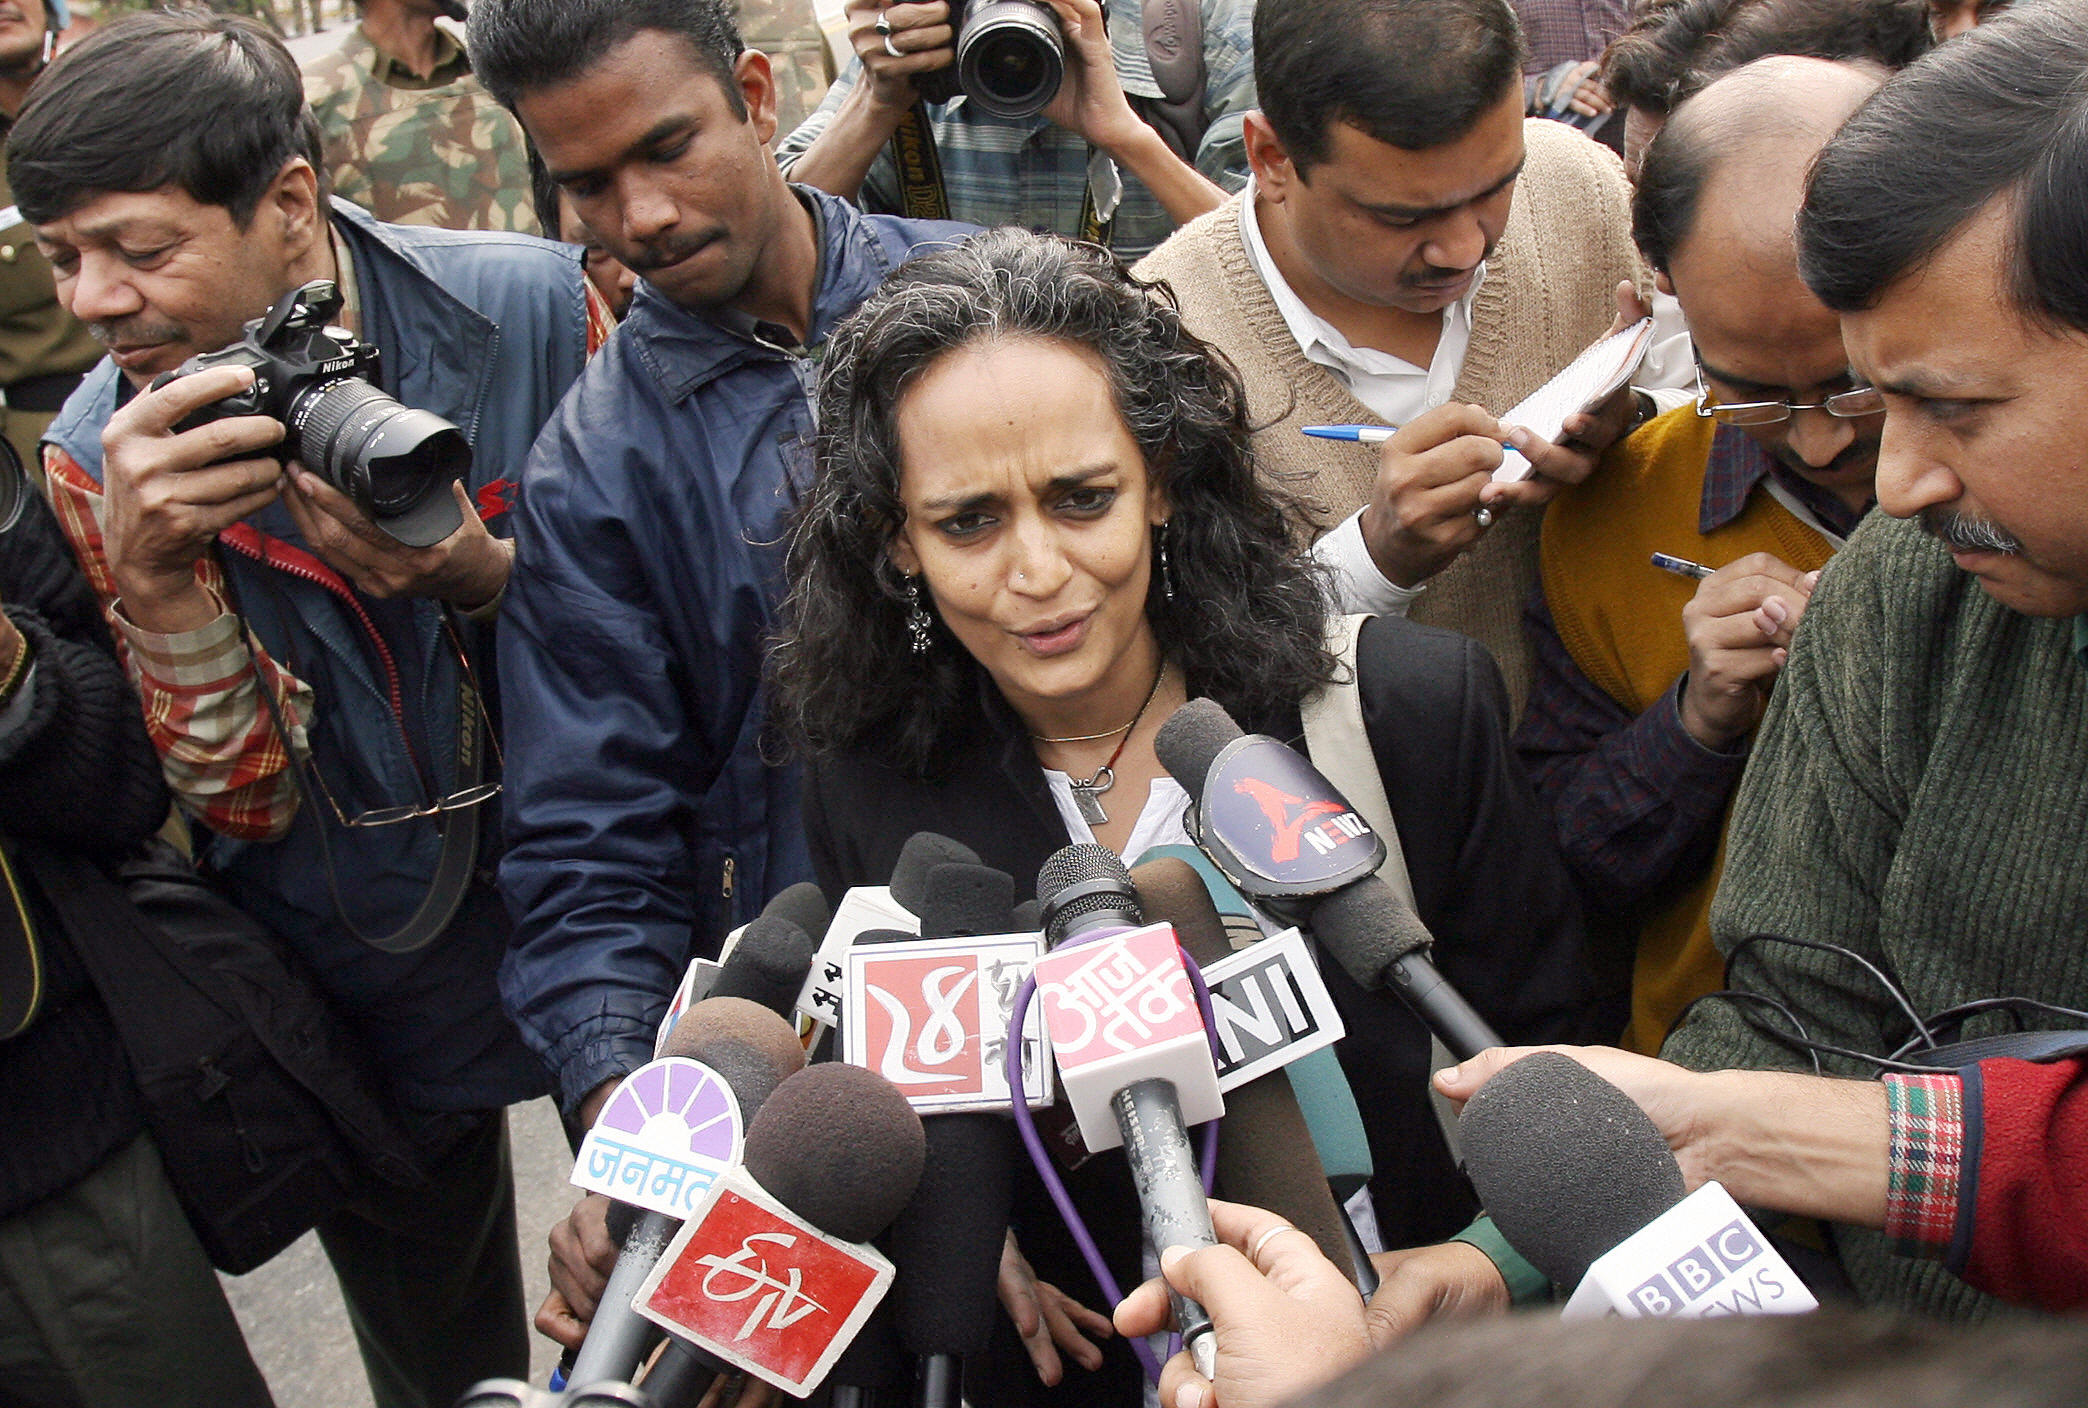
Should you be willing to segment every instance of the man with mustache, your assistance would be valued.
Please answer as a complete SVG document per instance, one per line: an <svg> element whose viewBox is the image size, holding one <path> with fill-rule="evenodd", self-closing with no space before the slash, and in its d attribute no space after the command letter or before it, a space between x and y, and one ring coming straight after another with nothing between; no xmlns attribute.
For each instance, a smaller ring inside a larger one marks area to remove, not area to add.
<svg viewBox="0 0 2088 1408"><path fill-rule="evenodd" d="M1252 186L1175 234L1136 268L1171 285L1188 327L1231 357L1246 384L1258 468L1269 481L1303 497L1349 609L1403 614L1478 637L1496 655L1516 709L1528 691L1529 661L1519 610L1535 581L1537 506L1589 470L1647 403L1623 388L1593 416L1571 420L1567 445L1544 444L1524 429L1511 438L1539 472L1522 483L1492 483L1510 431L1497 420L1605 332L1621 283L1642 273L1629 236L1628 193L1615 155L1563 125L1524 117L1521 32L1506 0L1291 0L1258 8L1254 27L1255 77L1261 108L1244 119ZM1300 428L1329 421L1399 427L1383 445L1307 439Z"/></svg>
<svg viewBox="0 0 2088 1408"><path fill-rule="evenodd" d="M1541 584L1526 614L1538 669L1518 741L1599 932L1607 929L1619 982L1632 971L1629 1046L1651 1053L1684 1003L1718 985L1723 963L1710 943L1709 912L1727 809L1818 572L1871 505L1882 401L1851 372L1837 318L1799 282L1794 226L1808 163L1834 130L1880 83L1878 71L1815 59L1779 56L1735 70L1680 106L1648 150L1636 192L1634 234L1663 291L1675 295L1691 328L1701 379L1697 403L1668 412L1610 450L1599 473L1561 493L1546 512L1540 551ZM1699 581L1654 568L1656 552L1717 569Z"/></svg>
<svg viewBox="0 0 2088 1408"><path fill-rule="evenodd" d="M467 14L463 0L355 0L360 18L337 47L308 61L303 68L305 94L325 136L323 167L336 195L355 202L385 221L457 229L513 231L557 237L557 231L542 227L535 211L525 137L512 115L495 103L472 73L465 47L439 20L462 23Z"/></svg>

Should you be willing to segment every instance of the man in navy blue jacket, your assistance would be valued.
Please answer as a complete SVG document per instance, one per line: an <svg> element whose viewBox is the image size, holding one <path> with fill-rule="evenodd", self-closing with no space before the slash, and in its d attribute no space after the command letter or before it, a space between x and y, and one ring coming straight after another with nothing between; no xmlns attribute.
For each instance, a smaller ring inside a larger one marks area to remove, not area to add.
<svg viewBox="0 0 2088 1408"><path fill-rule="evenodd" d="M535 445L518 499L520 551L504 608L501 677L507 713L509 851L500 878L519 930L502 989L525 1037L555 1071L566 1113L588 1124L618 1079L651 1056L655 1029L691 955L709 954L777 890L812 876L799 817L797 772L762 759L761 651L781 589L781 529L793 486L809 484L817 351L837 322L913 252L963 235L964 226L862 215L842 201L785 183L765 149L775 130L775 85L766 56L741 46L728 0L479 0L468 29L475 72L516 113L589 229L641 279L627 317ZM614 1257L587 1202L554 1236L554 1298L538 1326L572 1343L600 1287L586 1263ZM590 1256L568 1254L584 1221Z"/></svg>

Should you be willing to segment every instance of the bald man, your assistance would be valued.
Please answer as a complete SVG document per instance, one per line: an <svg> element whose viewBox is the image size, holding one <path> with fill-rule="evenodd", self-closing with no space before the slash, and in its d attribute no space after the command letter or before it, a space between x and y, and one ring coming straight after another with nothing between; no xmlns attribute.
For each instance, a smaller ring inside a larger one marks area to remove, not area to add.
<svg viewBox="0 0 2088 1408"><path fill-rule="evenodd" d="M1541 537L1539 586L1526 615L1538 667L1518 742L1621 977L1631 969L1630 1047L1652 1053L1682 1005L1719 985L1723 966L1710 941L1708 915L1728 809L1753 737L1817 575L1872 503L1882 402L1851 373L1836 318L1800 282L1793 231L1809 161L1882 79L1881 70L1782 56L1737 69L1679 107L1648 150L1634 201L1634 237L1664 291L1677 297L1696 343L1698 399L1656 419L1607 453L1602 471L1561 494L1548 510ZM1652 563L1657 553L1700 566L1663 572Z"/></svg>

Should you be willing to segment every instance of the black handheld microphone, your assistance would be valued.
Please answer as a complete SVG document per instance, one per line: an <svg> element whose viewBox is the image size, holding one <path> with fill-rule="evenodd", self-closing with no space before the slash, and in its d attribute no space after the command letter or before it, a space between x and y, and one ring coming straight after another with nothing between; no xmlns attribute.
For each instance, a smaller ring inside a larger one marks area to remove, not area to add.
<svg viewBox="0 0 2088 1408"><path fill-rule="evenodd" d="M816 944L808 932L783 914L766 912L750 922L731 951L726 956L708 996L741 998L754 1002L787 1019L794 1012L796 1001L814 959Z"/></svg>
<svg viewBox="0 0 2088 1408"><path fill-rule="evenodd" d="M1159 760L1193 797L1189 829L1197 844L1237 888L1275 914L1301 924L1365 988L1394 991L1460 1061L1503 1042L1437 969L1428 955L1434 940L1418 917L1375 873L1386 857L1385 843L1325 778L1294 750L1272 737L1244 734L1223 708L1207 698L1184 704L1154 739Z"/></svg>
<svg viewBox="0 0 2088 1408"><path fill-rule="evenodd" d="M1122 1068L1109 1102L1134 1179L1147 1243L1156 1254L1171 1246L1200 1247L1217 1242L1175 1081L1142 1069L1147 1053L1132 1049L1113 1061ZM1039 871L1038 894L1047 934L1054 948L1099 930L1138 927L1145 923L1133 877L1114 852L1095 844L1076 844L1055 852ZM1215 1376L1217 1347L1209 1314L1198 1302L1168 1287L1177 1326L1200 1374ZM1068 1095L1078 1108L1078 1095L1069 1082Z"/></svg>

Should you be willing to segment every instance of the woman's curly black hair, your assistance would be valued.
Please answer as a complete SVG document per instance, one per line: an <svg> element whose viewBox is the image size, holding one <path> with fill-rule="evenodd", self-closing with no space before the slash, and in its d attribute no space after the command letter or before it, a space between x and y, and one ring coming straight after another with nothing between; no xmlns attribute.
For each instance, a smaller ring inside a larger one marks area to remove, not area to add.
<svg viewBox="0 0 2088 1408"><path fill-rule="evenodd" d="M983 339L1046 338L1085 349L1103 362L1117 408L1172 510L1166 532L1175 593L1169 601L1154 571L1146 607L1164 656L1184 669L1191 693L1211 696L1240 718L1264 718L1332 678L1336 663L1323 644L1326 602L1321 574L1298 549L1298 509L1255 479L1242 386L1229 361L1183 327L1169 290L1137 281L1109 253L1095 246L1013 229L999 229L907 263L835 331L828 345L818 396L817 478L789 529L781 631L768 660L771 703L784 738L803 753L873 750L896 767L924 776L953 723L977 708L979 666L938 620L925 657L909 651L904 583L886 553L904 519L895 413L907 389L939 357Z"/></svg>

